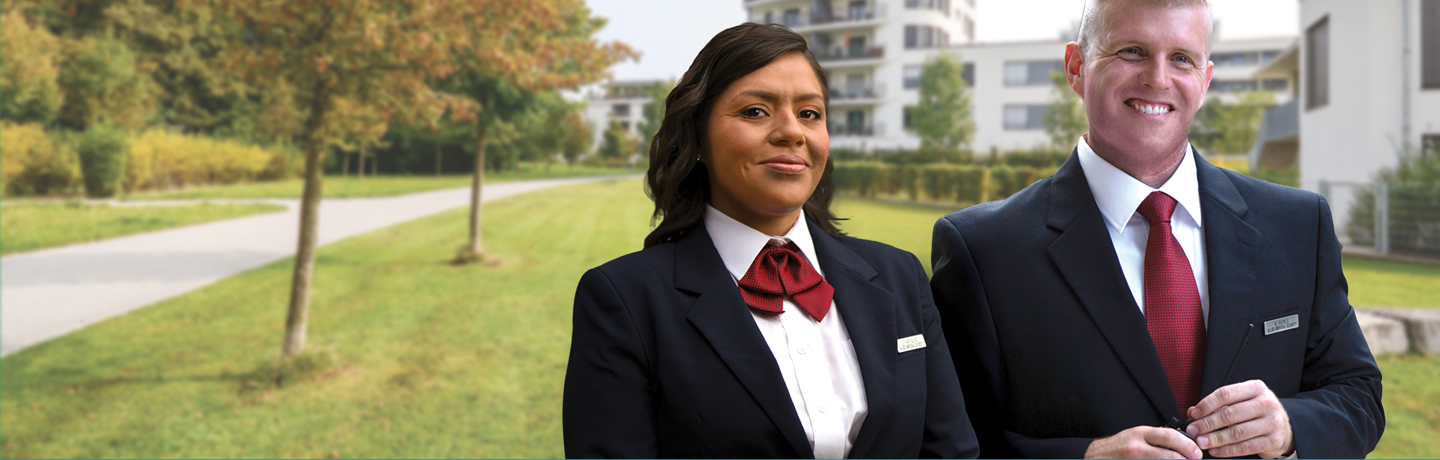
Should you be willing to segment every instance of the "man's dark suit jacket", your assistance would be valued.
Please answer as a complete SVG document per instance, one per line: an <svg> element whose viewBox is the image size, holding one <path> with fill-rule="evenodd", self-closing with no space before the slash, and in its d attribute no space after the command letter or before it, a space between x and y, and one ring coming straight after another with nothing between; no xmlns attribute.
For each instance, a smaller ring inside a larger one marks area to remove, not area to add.
<svg viewBox="0 0 1440 460"><path fill-rule="evenodd" d="M1138 425L1162 426L1173 417L1186 419L1175 403L1143 316L1126 283L1114 247L1075 153L1053 176L1036 183L1006 200L967 208L938 220L934 230L932 287L967 399L967 406L985 457L1081 457L1091 441ZM1196 155L1209 281L1210 307L1201 397L1226 384L1259 378L1279 397L1290 418L1299 457L1364 457L1377 444L1385 423L1381 405L1381 377L1347 299L1340 254L1327 202L1318 195L1257 180L1212 166ZM1298 314L1299 328L1266 335L1263 322ZM1248 323L1256 326L1237 358ZM1231 379L1221 382L1229 365L1238 358Z"/></svg>
<svg viewBox="0 0 1440 460"><path fill-rule="evenodd" d="M813 453L775 359L703 225L697 225L681 238L618 258L584 274L576 294L571 352L566 377L562 409L566 457L725 457L814 458ZM916 256L883 244L827 234L807 220L820 266L835 292L834 299L850 335L862 375L869 410L849 455L854 458L976 457L979 449L964 409L964 401L923 270ZM923 333L928 347L899 353L896 340Z"/></svg>

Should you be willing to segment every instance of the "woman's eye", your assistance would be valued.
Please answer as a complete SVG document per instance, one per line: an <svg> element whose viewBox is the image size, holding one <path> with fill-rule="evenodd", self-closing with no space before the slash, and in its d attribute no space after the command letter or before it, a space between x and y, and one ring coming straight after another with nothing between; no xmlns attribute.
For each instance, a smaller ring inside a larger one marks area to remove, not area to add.
<svg viewBox="0 0 1440 460"><path fill-rule="evenodd" d="M804 110L800 113L801 118L812 120L821 120L821 114L817 111L808 109Z"/></svg>
<svg viewBox="0 0 1440 460"><path fill-rule="evenodd" d="M744 109L741 113L742 116L749 118L764 116L767 114L764 110L757 107L752 107L750 108Z"/></svg>

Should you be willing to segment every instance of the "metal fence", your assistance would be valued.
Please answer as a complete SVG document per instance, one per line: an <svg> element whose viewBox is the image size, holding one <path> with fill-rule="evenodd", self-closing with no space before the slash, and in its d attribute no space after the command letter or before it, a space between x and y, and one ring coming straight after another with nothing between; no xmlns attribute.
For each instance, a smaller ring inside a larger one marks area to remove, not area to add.
<svg viewBox="0 0 1440 460"><path fill-rule="evenodd" d="M1364 183L1321 180L1320 191L1330 203L1337 233L1345 249L1357 249L1382 254L1391 254L1440 259L1440 184L1414 184L1383 182Z"/></svg>

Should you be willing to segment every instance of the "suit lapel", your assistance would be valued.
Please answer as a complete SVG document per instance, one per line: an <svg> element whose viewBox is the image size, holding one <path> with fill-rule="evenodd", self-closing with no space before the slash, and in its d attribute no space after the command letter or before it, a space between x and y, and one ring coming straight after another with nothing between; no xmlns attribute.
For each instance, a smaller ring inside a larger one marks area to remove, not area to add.
<svg viewBox="0 0 1440 460"><path fill-rule="evenodd" d="M1050 258L1089 314L1116 354L1164 420L1179 415L1164 370L1149 334L1145 319L1127 285L1102 215L1094 199L1079 163L1078 154L1073 154L1054 176L1048 191L1047 225L1063 233L1047 248Z"/></svg>
<svg viewBox="0 0 1440 460"><path fill-rule="evenodd" d="M835 302L851 339L861 371L869 412L850 451L850 458L866 457L878 434L883 430L894 409L893 398L897 352L896 344L897 332L895 322L896 296L872 282L878 273L859 256L807 220L821 267L828 281L835 289Z"/></svg>
<svg viewBox="0 0 1440 460"><path fill-rule="evenodd" d="M1261 233L1242 219L1248 211L1248 206L1225 173L1195 154L1198 179L1200 190L1209 284L1209 314L1207 324L1207 345L1201 392L1202 399L1221 386L1232 383L1221 381L1235 358L1249 320L1248 313L1254 300L1257 271L1261 263Z"/></svg>
<svg viewBox="0 0 1440 460"><path fill-rule="evenodd" d="M734 282L728 273L704 226L697 225L677 243L675 258L676 288L699 295L687 314L688 321L697 329L784 436L801 459L814 456L778 366Z"/></svg>

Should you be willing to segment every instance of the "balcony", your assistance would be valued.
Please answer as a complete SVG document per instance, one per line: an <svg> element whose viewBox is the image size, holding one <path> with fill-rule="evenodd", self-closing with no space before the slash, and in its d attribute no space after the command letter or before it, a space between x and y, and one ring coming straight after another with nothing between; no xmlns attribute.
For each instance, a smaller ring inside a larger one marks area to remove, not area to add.
<svg viewBox="0 0 1440 460"><path fill-rule="evenodd" d="M786 25L799 33L807 33L840 30L860 26L880 26L880 20L886 17L886 9L884 4L880 4L878 9L872 6L849 8L831 12L816 11L812 10L808 18L799 18L794 25Z"/></svg>
<svg viewBox="0 0 1440 460"><path fill-rule="evenodd" d="M830 102L832 106L861 105L878 103L884 95L884 85L877 83L870 85L866 85L856 86L848 85L841 87L832 86L830 89Z"/></svg>
<svg viewBox="0 0 1440 460"><path fill-rule="evenodd" d="M851 124L839 123L826 126L831 137L875 137L877 133L883 135L883 123L877 128L877 123Z"/></svg>
<svg viewBox="0 0 1440 460"><path fill-rule="evenodd" d="M869 47L838 47L825 50L814 50L816 59L823 62L828 61L859 60L862 59L882 59L884 56L884 46L871 46Z"/></svg>

